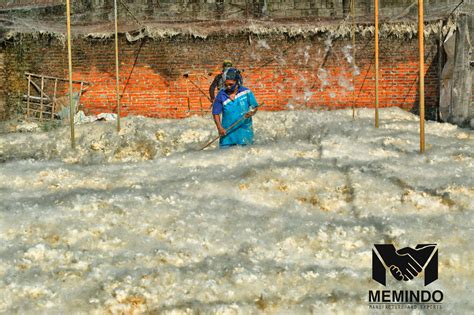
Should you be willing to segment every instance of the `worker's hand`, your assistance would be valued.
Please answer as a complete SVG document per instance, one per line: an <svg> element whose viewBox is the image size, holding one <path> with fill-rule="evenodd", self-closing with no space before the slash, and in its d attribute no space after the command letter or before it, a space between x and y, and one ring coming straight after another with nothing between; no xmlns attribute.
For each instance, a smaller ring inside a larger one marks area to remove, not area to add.
<svg viewBox="0 0 474 315"><path fill-rule="evenodd" d="M219 128L218 129L219 134L221 137L226 135L226 131L223 127L221 127Z"/></svg>
<svg viewBox="0 0 474 315"><path fill-rule="evenodd" d="M258 109L256 108L250 111L245 114L245 118L248 118L252 116L256 113Z"/></svg>

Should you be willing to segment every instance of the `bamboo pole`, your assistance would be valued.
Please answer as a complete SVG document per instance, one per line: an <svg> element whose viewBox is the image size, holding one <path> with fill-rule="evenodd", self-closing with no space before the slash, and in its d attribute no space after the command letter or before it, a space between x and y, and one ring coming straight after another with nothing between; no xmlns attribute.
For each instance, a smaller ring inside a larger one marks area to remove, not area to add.
<svg viewBox="0 0 474 315"><path fill-rule="evenodd" d="M378 110L379 106L379 24L379 0L375 0L375 128L379 128L379 114Z"/></svg>
<svg viewBox="0 0 474 315"><path fill-rule="evenodd" d="M443 45L443 27L444 23L443 21L440 25L439 31L438 46L438 95L438 99L441 99L442 83L442 79L443 61L444 55L443 50L444 52ZM438 104L436 112L436 121L440 121L440 109L439 104Z"/></svg>
<svg viewBox="0 0 474 315"><path fill-rule="evenodd" d="M355 104L356 100L355 95L355 69L356 65L355 60L355 48L356 50L355 43L355 0L351 0L351 5L352 25L352 39L353 67L352 71L353 83L353 95L352 114L352 118L355 119Z"/></svg>
<svg viewBox="0 0 474 315"><path fill-rule="evenodd" d="M69 81L69 91L70 111L69 109L70 115L70 128L71 146L74 150L75 146L75 142L74 123L73 93L72 74L72 62L71 41L71 37L70 14L70 0L66 0L67 28L67 33L68 55L68 59Z"/></svg>
<svg viewBox="0 0 474 315"><path fill-rule="evenodd" d="M54 88L53 97L51 113L51 120L55 119L54 118L55 110L56 101L57 87L58 81L59 80L55 79Z"/></svg>
<svg viewBox="0 0 474 315"><path fill-rule="evenodd" d="M43 104L44 102L43 103L44 92L43 94L44 86L44 79L45 78L41 77L41 84L40 101L40 121L44 120L43 119L43 112L44 108Z"/></svg>
<svg viewBox="0 0 474 315"><path fill-rule="evenodd" d="M49 100L50 100L49 94L48 96L46 93L45 94L42 87L37 85L33 80L32 78L30 83L38 92L39 93L43 95L43 96ZM45 77L39 76L38 77L38 78L42 78L42 79Z"/></svg>
<svg viewBox="0 0 474 315"><path fill-rule="evenodd" d="M25 72L25 75L33 77L41 78L42 77L46 79L56 80L63 81L69 81L69 79L65 79L57 77L44 75L41 75L28 72ZM77 80L73 80L72 82L74 83L78 83L78 84L82 82L86 85L90 85L91 83L89 82Z"/></svg>
<svg viewBox="0 0 474 315"><path fill-rule="evenodd" d="M30 114L30 102L31 86L31 77L29 74L28 79L28 87L27 104L27 114L26 112L27 119L28 121Z"/></svg>
<svg viewBox="0 0 474 315"><path fill-rule="evenodd" d="M117 18L118 13L117 0L114 0L114 10L115 32L115 52L116 74L116 88L117 110L117 131L120 131L120 106L119 85L119 64L118 43L118 16Z"/></svg>
<svg viewBox="0 0 474 315"><path fill-rule="evenodd" d="M423 0L418 0L418 32L419 54L419 104L420 126L420 153L423 153L425 150L425 142L424 119L425 115L424 92L424 21L423 4Z"/></svg>
<svg viewBox="0 0 474 315"><path fill-rule="evenodd" d="M38 109L30 109L30 113L31 112L39 113L39 115L42 111ZM42 121L39 117L35 118L39 120Z"/></svg>
<svg viewBox="0 0 474 315"><path fill-rule="evenodd" d="M33 103L37 104L36 103L40 104L41 102L41 97L39 96L29 96L30 104ZM43 107L52 107L51 103L43 103ZM24 95L23 96L24 100L27 101L28 97L26 94ZM49 101L48 99L44 98L43 97L43 101Z"/></svg>

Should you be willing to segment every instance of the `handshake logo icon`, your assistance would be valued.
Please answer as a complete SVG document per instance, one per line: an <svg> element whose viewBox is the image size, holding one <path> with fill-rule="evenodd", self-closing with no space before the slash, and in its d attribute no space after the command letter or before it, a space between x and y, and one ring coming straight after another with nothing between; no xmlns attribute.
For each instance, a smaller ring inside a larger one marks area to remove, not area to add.
<svg viewBox="0 0 474 315"><path fill-rule="evenodd" d="M414 248L406 247L398 250L391 244L375 244L372 253L372 278L379 283L386 286L386 271L388 270L397 281L408 281L413 279L424 270L424 285L426 286L438 279L438 250L436 244L419 244Z"/></svg>

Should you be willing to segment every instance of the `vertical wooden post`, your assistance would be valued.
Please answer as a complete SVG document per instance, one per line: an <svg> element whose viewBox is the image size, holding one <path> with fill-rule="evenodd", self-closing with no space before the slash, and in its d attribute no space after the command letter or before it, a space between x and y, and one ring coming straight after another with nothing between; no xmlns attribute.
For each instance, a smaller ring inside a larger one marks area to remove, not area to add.
<svg viewBox="0 0 474 315"><path fill-rule="evenodd" d="M118 16L117 0L114 0L114 10L115 32L115 52L116 74L116 88L117 110L117 131L120 131L120 114L121 110L120 105L119 84L119 62L118 41Z"/></svg>
<svg viewBox="0 0 474 315"><path fill-rule="evenodd" d="M41 83L40 100L40 121L44 120L43 119L44 103L43 101L44 95L43 89L44 91L44 78L45 77L41 76Z"/></svg>
<svg viewBox="0 0 474 315"><path fill-rule="evenodd" d="M51 115L51 120L55 119L54 118L55 110L56 100L57 88L58 80L57 78L55 79L54 88L52 104Z"/></svg>
<svg viewBox="0 0 474 315"><path fill-rule="evenodd" d="M353 56L352 54L353 60L353 67L352 71L353 83L353 95L352 114L352 118L355 119L355 104L356 100L355 93L355 69L356 65L355 58L355 48L356 50L355 43L355 0L351 0L351 5L352 25L352 48Z"/></svg>
<svg viewBox="0 0 474 315"><path fill-rule="evenodd" d="M67 28L67 35L68 53L68 57L69 79L69 95L70 107L69 111L70 113L70 117L71 143L71 147L75 149L75 145L74 122L74 114L73 95L72 72L72 62L71 41L71 37L70 14L70 0L66 0Z"/></svg>
<svg viewBox="0 0 474 315"><path fill-rule="evenodd" d="M419 104L420 126L420 153L423 153L425 150L425 143L424 120L425 115L424 92L424 19L423 4L423 0L418 0L418 32L419 54Z"/></svg>
<svg viewBox="0 0 474 315"><path fill-rule="evenodd" d="M28 85L27 102L27 110L26 115L28 120L30 116L30 102L31 86L31 75L28 75Z"/></svg>
<svg viewBox="0 0 474 315"><path fill-rule="evenodd" d="M443 61L444 57L443 38L443 26L444 22L440 22L439 34L438 43L438 99L441 100L442 80ZM436 121L439 121L440 117L440 105L439 102L436 111Z"/></svg>
<svg viewBox="0 0 474 315"><path fill-rule="evenodd" d="M378 26L379 22L378 20L379 16L379 0L375 0L375 128L379 128L379 115L378 111L379 105L379 30Z"/></svg>

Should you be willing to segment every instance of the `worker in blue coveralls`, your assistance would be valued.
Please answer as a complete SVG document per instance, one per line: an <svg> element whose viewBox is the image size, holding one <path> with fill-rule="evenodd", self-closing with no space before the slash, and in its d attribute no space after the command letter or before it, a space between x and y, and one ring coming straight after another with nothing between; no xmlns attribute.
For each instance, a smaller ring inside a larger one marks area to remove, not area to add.
<svg viewBox="0 0 474 315"><path fill-rule="evenodd" d="M258 104L254 95L251 90L239 84L240 80L240 72L234 68L229 68L225 74L224 87L220 90L213 103L212 113L220 136L220 148L225 148L236 145L243 145L252 144L254 135L252 124L252 116L256 113ZM247 117L229 130L225 130L244 116Z"/></svg>

